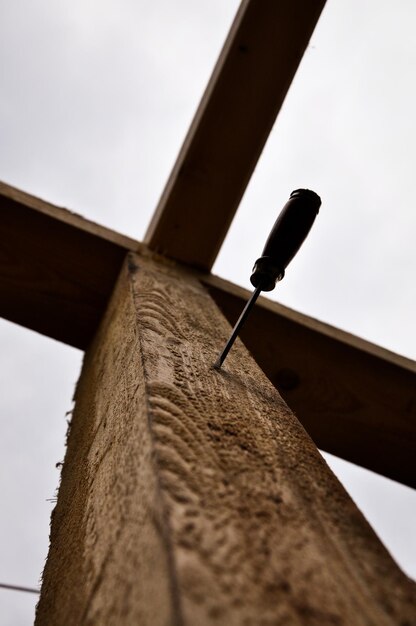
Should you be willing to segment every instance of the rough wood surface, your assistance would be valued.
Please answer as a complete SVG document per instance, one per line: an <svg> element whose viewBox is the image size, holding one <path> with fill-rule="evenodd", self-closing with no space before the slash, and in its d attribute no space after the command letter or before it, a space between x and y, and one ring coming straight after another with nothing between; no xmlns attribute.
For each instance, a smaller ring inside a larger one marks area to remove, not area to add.
<svg viewBox="0 0 416 626"><path fill-rule="evenodd" d="M157 208L148 230L145 240L152 249L189 265L206 270L211 268L219 250L306 48L326 0L243 0Z"/></svg>
<svg viewBox="0 0 416 626"><path fill-rule="evenodd" d="M260 298L241 333L242 339L268 377L280 392L319 448L416 489L416 363L357 337L264 298ZM230 283L210 276L203 279L215 301L233 326L251 293Z"/></svg>
<svg viewBox="0 0 416 626"><path fill-rule="evenodd" d="M53 516L50 549L36 622L37 626L105 625L258 626L317 625L410 625L415 618L415 587L399 570L318 453L312 441L239 341L220 373L211 366L230 328L199 281L177 270L135 256L124 271L99 332L87 354L78 388L57 506Z"/></svg>

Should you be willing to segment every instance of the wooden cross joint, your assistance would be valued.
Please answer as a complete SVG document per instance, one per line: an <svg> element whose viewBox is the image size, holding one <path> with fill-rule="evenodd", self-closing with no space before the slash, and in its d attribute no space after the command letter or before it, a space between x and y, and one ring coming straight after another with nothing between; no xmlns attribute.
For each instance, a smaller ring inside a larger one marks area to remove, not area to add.
<svg viewBox="0 0 416 626"><path fill-rule="evenodd" d="M213 363L248 295L246 291L209 273L323 7L325 0L243 0L218 62L148 230L144 245L0 183L1 250L0 255L0 314L7 319L86 351L70 432L36 624L194 625L323 624L410 624L415 606L413 584L402 574L320 456L314 445L406 484L416 486L414 468L416 368L413 362L261 297L224 370L215 371ZM284 398L296 412L302 425L284 402Z"/></svg>

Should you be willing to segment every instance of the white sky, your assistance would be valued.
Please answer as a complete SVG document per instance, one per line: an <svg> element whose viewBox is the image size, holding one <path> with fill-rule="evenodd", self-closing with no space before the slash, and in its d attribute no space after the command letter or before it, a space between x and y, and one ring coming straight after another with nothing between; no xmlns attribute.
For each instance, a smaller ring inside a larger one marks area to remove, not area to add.
<svg viewBox="0 0 416 626"><path fill-rule="evenodd" d="M413 171L416 160L415 89L416 46L414 42L415 3L409 0L329 0L214 269L220 275L247 287L252 266L281 207L293 189L307 186L319 192L324 202L311 235L272 296L287 305L414 359L416 355L414 324L416 303ZM3 0L0 6L0 179L138 239L142 238L239 3L235 0L151 0ZM71 409L71 395L80 367L82 353L3 321L0 325L0 372L2 388L0 399L0 492L3 505L0 523L0 582L36 586L47 550L48 520L59 473L53 465L64 457L65 412ZM416 496L414 491L335 460L334 468L406 572L416 577ZM33 621L33 597L0 590L0 626L22 626Z"/></svg>

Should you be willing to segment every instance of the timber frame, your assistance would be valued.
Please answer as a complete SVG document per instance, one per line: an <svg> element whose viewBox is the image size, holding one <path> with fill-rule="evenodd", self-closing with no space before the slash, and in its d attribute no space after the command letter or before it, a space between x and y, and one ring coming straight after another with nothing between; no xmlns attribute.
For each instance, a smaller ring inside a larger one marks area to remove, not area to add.
<svg viewBox="0 0 416 626"><path fill-rule="evenodd" d="M3 234L0 253L0 314L7 319L86 351L86 363L81 380L81 388L96 376L90 355L101 355L98 338L111 342L112 328L107 306L116 307L115 293L123 293L120 301L127 302L126 271L134 288L137 280L148 286L150 276L158 275L162 282L167 271L178 277L178 291L203 299L202 288L215 320L214 301L227 320L233 323L248 296L246 291L209 273L322 10L326 0L243 0L223 49L142 244L0 182L0 223ZM318 447L408 485L416 487L414 461L416 438L416 363L273 302L261 297L241 337L260 367L291 407ZM412 593L369 534L367 547L351 542L358 559L366 553L374 571L360 574L371 587L378 572L389 567L398 590L394 615L408 615L403 597ZM351 507L316 459L306 434L300 434L317 473L342 502L328 524L345 524ZM144 343L139 348L157 360L150 340L148 315L137 296L126 306L136 308ZM279 407L276 419L289 415L255 364L248 366L253 380ZM171 607L167 598L163 611L168 623L189 623L179 606ZM44 624L55 600L49 572L40 620ZM186 597L189 614L207 624L215 621L210 612L199 614L193 599ZM187 596L186 583L180 570L166 579L166 599L169 585L177 585ZM163 533L177 532L163 525L171 514L174 526L181 515L175 504L162 514ZM318 623L297 608L289 623ZM179 371L188 366L178 356L174 337L170 337L171 357L177 359ZM58 516L69 506L66 493L69 479L65 479ZM372 615L383 612L382 621L361 623L394 623L385 617L383 601L374 609ZM201 371L205 373L206 361L191 349ZM52 536L51 555L54 564L57 550L56 534ZM97 605L91 623L108 623L96 620L102 608ZM136 268L144 266L144 278L135 278ZM295 442L297 432L293 416L289 418ZM146 470L158 477L163 465ZM87 620L90 609L86 599L82 620ZM349 544L345 534L341 534L342 552ZM369 531L357 520L357 534ZM180 552L180 540L173 538L174 550ZM158 438L151 426L145 437ZM249 403L257 392L247 390ZM131 327L131 342L136 341L136 331ZM69 450L67 468L75 451ZM155 543L155 550L162 555L163 548ZM256 624L251 613L246 622ZM196 286L187 290L187 280ZM253 602L257 606L263 590ZM148 365L143 361L145 380ZM86 438L81 445L90 446ZM334 611L340 610L336 600ZM244 358L249 358L240 346Z"/></svg>
<svg viewBox="0 0 416 626"><path fill-rule="evenodd" d="M241 336L257 362L296 413L319 448L415 488L414 455L416 437L415 400L416 363L412 361L262 297L261 296ZM3 235L0 282L0 311L3 317L83 350L87 349L94 336L107 305L126 254L131 251L146 256L154 254L145 245L86 220L64 209L58 208L0 182L0 216ZM211 274L194 270L231 324L235 322L249 296L247 291ZM323 388L317 396L316 388Z"/></svg>

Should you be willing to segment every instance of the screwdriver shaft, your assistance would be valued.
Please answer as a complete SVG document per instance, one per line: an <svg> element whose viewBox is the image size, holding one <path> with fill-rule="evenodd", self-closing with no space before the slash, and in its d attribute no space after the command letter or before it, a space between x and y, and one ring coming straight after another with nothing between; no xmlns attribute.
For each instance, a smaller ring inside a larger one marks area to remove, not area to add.
<svg viewBox="0 0 416 626"><path fill-rule="evenodd" d="M255 290L250 298L247 303L235 325L231 334L231 335L224 348L214 365L214 368L219 369L224 361L234 342L237 337L242 326L250 312L262 290L262 285L259 285Z"/></svg>
<svg viewBox="0 0 416 626"><path fill-rule="evenodd" d="M286 268L298 251L310 230L319 211L321 200L315 192L305 189L298 189L293 191L278 217L266 242L262 255L255 263L250 280L255 289L251 297L248 301L235 326L229 339L214 365L214 369L220 369L240 330L256 301L261 291L272 291L278 282L284 277Z"/></svg>

